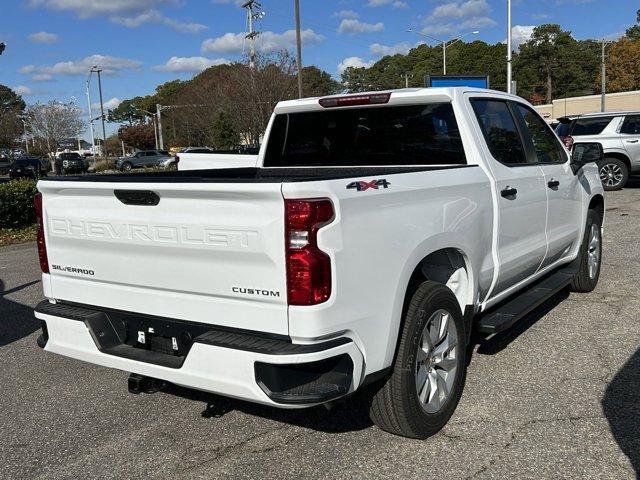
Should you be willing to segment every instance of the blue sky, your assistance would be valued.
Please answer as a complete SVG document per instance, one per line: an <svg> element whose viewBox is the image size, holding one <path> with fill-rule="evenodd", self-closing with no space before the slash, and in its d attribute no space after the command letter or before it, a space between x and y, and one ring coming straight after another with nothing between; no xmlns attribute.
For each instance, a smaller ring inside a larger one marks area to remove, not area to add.
<svg viewBox="0 0 640 480"><path fill-rule="evenodd" d="M8 45L0 60L0 82L17 90L28 103L53 99L75 102L86 108L85 81L91 65L98 64L104 69L103 83L104 101L112 108L119 100L152 93L157 84L177 78L187 79L207 66L241 59L246 21L240 0L2 0L0 4L0 40ZM497 42L506 39L506 0L300 0L303 34L303 64L316 64L338 78L340 69L350 65L365 65L388 53L405 52L420 40L419 36L405 32L409 26L440 38L451 38L475 29L481 31L476 37L489 42ZM636 0L513 0L513 21L516 39L526 38L534 25L553 22L573 31L575 38L618 37L635 21L635 13L640 4ZM257 46L264 51L293 47L294 35L293 0L261 0L264 15L257 28L263 32ZM94 78L92 100L97 101L97 91Z"/></svg>

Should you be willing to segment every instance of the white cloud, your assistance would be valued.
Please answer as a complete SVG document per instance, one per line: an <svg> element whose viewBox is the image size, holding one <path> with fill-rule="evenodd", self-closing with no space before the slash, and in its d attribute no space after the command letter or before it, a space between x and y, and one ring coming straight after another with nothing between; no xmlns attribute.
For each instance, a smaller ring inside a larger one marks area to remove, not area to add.
<svg viewBox="0 0 640 480"><path fill-rule="evenodd" d="M340 24L338 28L338 33L343 34L352 34L367 33L380 32L384 30L384 24L380 22L373 24L360 21L356 19L343 19Z"/></svg>
<svg viewBox="0 0 640 480"><path fill-rule="evenodd" d="M241 54L245 46L245 33L227 33L220 37L207 39L202 44L201 48L202 52L206 52L222 54ZM271 31L266 31L261 33L256 41L256 45L259 50L266 53L290 48L295 45L295 30L289 30L282 33L275 33ZM323 41L324 37L310 29L301 30L301 39L303 44L317 44Z"/></svg>
<svg viewBox="0 0 640 480"><path fill-rule="evenodd" d="M130 17L112 16L110 20L118 24L131 28L135 28L146 23L153 23L165 25L177 31L187 33L198 33L208 28L207 26L199 23L182 22L168 17L156 10L150 10Z"/></svg>
<svg viewBox="0 0 640 480"><path fill-rule="evenodd" d="M350 67L359 68L363 67L367 68L373 65L375 62L374 60L366 61L359 57L353 56L354 57L349 57L342 60L337 67L339 74L342 74L346 69Z"/></svg>
<svg viewBox="0 0 640 480"><path fill-rule="evenodd" d="M429 15L425 18L424 25L422 32L428 35L441 36L451 36L466 33L466 30L473 30L481 28L492 27L498 23L489 16L491 9L486 0L456 0L436 6Z"/></svg>
<svg viewBox="0 0 640 480"><path fill-rule="evenodd" d="M85 0L30 0L31 7L45 7L52 10L67 11L72 11L81 18L87 18L104 15L130 14L135 15L163 5L178 5L178 0L93 0L89 1Z"/></svg>
<svg viewBox="0 0 640 480"><path fill-rule="evenodd" d="M163 65L154 66L153 70L159 71L176 72L200 72L212 66L231 63L225 58L211 59L199 56L189 57L181 57L173 56Z"/></svg>
<svg viewBox="0 0 640 480"><path fill-rule="evenodd" d="M491 9L486 0L469 0L465 1L456 1L440 5L434 8L430 16L431 19L455 18L458 19L469 17L475 17L485 15L489 13Z"/></svg>
<svg viewBox="0 0 640 480"><path fill-rule="evenodd" d="M341 11L337 11L332 14L333 17L342 18L350 18L354 19L359 18L359 14L356 12L352 10L339 10Z"/></svg>
<svg viewBox="0 0 640 480"><path fill-rule="evenodd" d="M393 6L395 8L407 8L408 4L404 1L398 0L368 0L365 6L372 7L379 7L389 5Z"/></svg>
<svg viewBox="0 0 640 480"><path fill-rule="evenodd" d="M532 25L516 25L512 27L512 46L515 51L519 50L521 44L527 42L531 37L536 26ZM506 38L504 42L506 44Z"/></svg>
<svg viewBox="0 0 640 480"><path fill-rule="evenodd" d="M99 16L105 16L112 22L132 28L137 27L145 23L153 23L162 24L181 32L190 33L197 33L207 28L206 26L198 23L183 22L166 16L156 9L162 6L180 6L182 2L178 0L57 0L30 0L30 6L35 7L43 7L53 10L74 12L79 18L84 19Z"/></svg>
<svg viewBox="0 0 640 480"><path fill-rule="evenodd" d="M53 80L53 76L51 74L43 73L41 74L35 74L31 76L32 81L37 82L48 82Z"/></svg>
<svg viewBox="0 0 640 480"><path fill-rule="evenodd" d="M122 101L116 97L113 97L103 103L103 106L104 110L112 110L118 107ZM92 108L95 110L99 110L100 108L100 104L101 103L97 102L92 104Z"/></svg>
<svg viewBox="0 0 640 480"><path fill-rule="evenodd" d="M390 55L401 54L405 54L409 52L414 46L407 42L403 42L393 45L384 45L379 43L375 43L369 46L369 50L371 54L380 57Z"/></svg>
<svg viewBox="0 0 640 480"><path fill-rule="evenodd" d="M33 92L32 91L28 86L22 85L18 85L13 88L14 91L19 95L29 95Z"/></svg>
<svg viewBox="0 0 640 480"><path fill-rule="evenodd" d="M113 74L126 69L136 70L140 68L141 62L134 60L116 57L95 54L79 60L62 62L47 66L43 66L25 65L19 69L19 73L36 74L61 75L70 75L86 76L93 65L97 65L102 69L104 74Z"/></svg>
<svg viewBox="0 0 640 480"><path fill-rule="evenodd" d="M57 42L59 38L57 34L41 31L39 32L35 33L29 35L28 38L31 42L49 44Z"/></svg>

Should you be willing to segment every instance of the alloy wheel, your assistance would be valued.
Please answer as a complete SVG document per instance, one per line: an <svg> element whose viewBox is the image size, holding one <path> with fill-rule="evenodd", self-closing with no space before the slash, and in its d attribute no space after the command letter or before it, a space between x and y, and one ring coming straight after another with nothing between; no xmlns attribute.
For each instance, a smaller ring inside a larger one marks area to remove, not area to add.
<svg viewBox="0 0 640 480"><path fill-rule="evenodd" d="M424 327L417 350L415 366L415 381L419 401L423 409L428 413L435 413L442 409L450 396L458 367L458 337L455 322L451 313L444 309L439 309L431 315Z"/></svg>
<svg viewBox="0 0 640 480"><path fill-rule="evenodd" d="M600 171L600 178L604 186L611 187L618 187L621 183L624 177L623 172L620 166L616 164L612 163L608 163L601 166Z"/></svg>
<svg viewBox="0 0 640 480"><path fill-rule="evenodd" d="M588 258L587 257L589 276L591 279L595 279L599 268L601 252L600 249L600 227L595 223L591 225L587 254Z"/></svg>

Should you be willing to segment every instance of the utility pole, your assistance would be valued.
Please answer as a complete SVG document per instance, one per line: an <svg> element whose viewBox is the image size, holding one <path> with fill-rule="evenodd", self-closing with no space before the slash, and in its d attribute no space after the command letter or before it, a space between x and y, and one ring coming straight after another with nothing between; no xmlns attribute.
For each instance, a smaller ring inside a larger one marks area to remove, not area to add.
<svg viewBox="0 0 640 480"><path fill-rule="evenodd" d="M90 88L89 88L91 73L87 79L86 84L86 92L88 104L89 123L91 138L92 148L92 152L95 157L96 154L95 141L95 137L93 125L93 118L91 101L90 94Z"/></svg>
<svg viewBox="0 0 640 480"><path fill-rule="evenodd" d="M249 66L253 69L256 65L256 51L255 40L260 34L260 32L254 31L254 20L260 20L264 15L264 13L260 11L262 5L256 0L249 0L242 4L242 8L247 9L247 16L248 32L245 37L249 41L250 45Z"/></svg>
<svg viewBox="0 0 640 480"><path fill-rule="evenodd" d="M156 112L158 127L157 125L158 131L158 140L159 150L164 150L164 146L162 129L161 114L163 106L159 104L156 104L156 108L157 108Z"/></svg>
<svg viewBox="0 0 640 480"><path fill-rule="evenodd" d="M409 79L412 78L413 78L413 74L405 73L404 73L399 76L402 78L404 78L405 82L405 88L409 88Z"/></svg>
<svg viewBox="0 0 640 480"><path fill-rule="evenodd" d="M602 52L601 55L601 112L605 112L606 108L606 45L610 42L602 38L601 45Z"/></svg>
<svg viewBox="0 0 640 480"><path fill-rule="evenodd" d="M101 118L103 138L102 152L102 156L106 156L106 136L105 119L103 103L103 97L101 83L101 75L102 69L99 69L95 64L90 71L97 73L98 78L99 94L100 104Z"/></svg>
<svg viewBox="0 0 640 480"><path fill-rule="evenodd" d="M295 12L296 34L296 38L297 54L296 59L298 74L298 94L299 98L303 98L302 68L301 43L301 28L300 15L299 0L294 0Z"/></svg>
<svg viewBox="0 0 640 480"><path fill-rule="evenodd" d="M507 80L507 93L512 93L512 33L511 0L507 0L507 10L508 8L507 17Z"/></svg>

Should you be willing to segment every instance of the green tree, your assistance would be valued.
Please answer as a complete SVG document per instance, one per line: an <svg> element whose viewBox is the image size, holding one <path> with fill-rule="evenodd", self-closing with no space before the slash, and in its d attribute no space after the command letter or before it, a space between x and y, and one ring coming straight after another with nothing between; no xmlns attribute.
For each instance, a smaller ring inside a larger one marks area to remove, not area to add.
<svg viewBox="0 0 640 480"><path fill-rule="evenodd" d="M626 30L626 37L630 40L635 41L640 40L640 8L637 12L636 17L636 24L632 26Z"/></svg>
<svg viewBox="0 0 640 480"><path fill-rule="evenodd" d="M302 67L303 89L303 93L305 97L325 96L337 93L341 88L340 84L332 78L330 74L322 70L315 66L308 66L303 68Z"/></svg>
<svg viewBox="0 0 640 480"><path fill-rule="evenodd" d="M220 149L230 149L236 146L240 143L240 137L234 126L229 114L224 111L220 111L218 115L215 119L212 126L212 138L215 148Z"/></svg>
<svg viewBox="0 0 640 480"><path fill-rule="evenodd" d="M20 115L24 112L26 105L21 96L17 94L10 88L0 84L0 148L11 148L16 140L23 132L23 125L20 119Z"/></svg>
<svg viewBox="0 0 640 480"><path fill-rule="evenodd" d="M135 97L133 98L122 101L118 106L110 111L108 119L110 122L119 123L127 123L131 125L145 122L148 115L147 113L143 112L144 106L143 97Z"/></svg>
<svg viewBox="0 0 640 480"><path fill-rule="evenodd" d="M563 96L586 88L585 83L592 88L595 77L595 68L591 77L587 79L579 58L580 53L580 44L571 36L571 32L562 30L558 24L545 24L535 28L530 40L520 46L520 51L517 57L516 64L517 80L523 85L523 90L530 94L535 92L543 94L547 103L551 103L555 94Z"/></svg>

